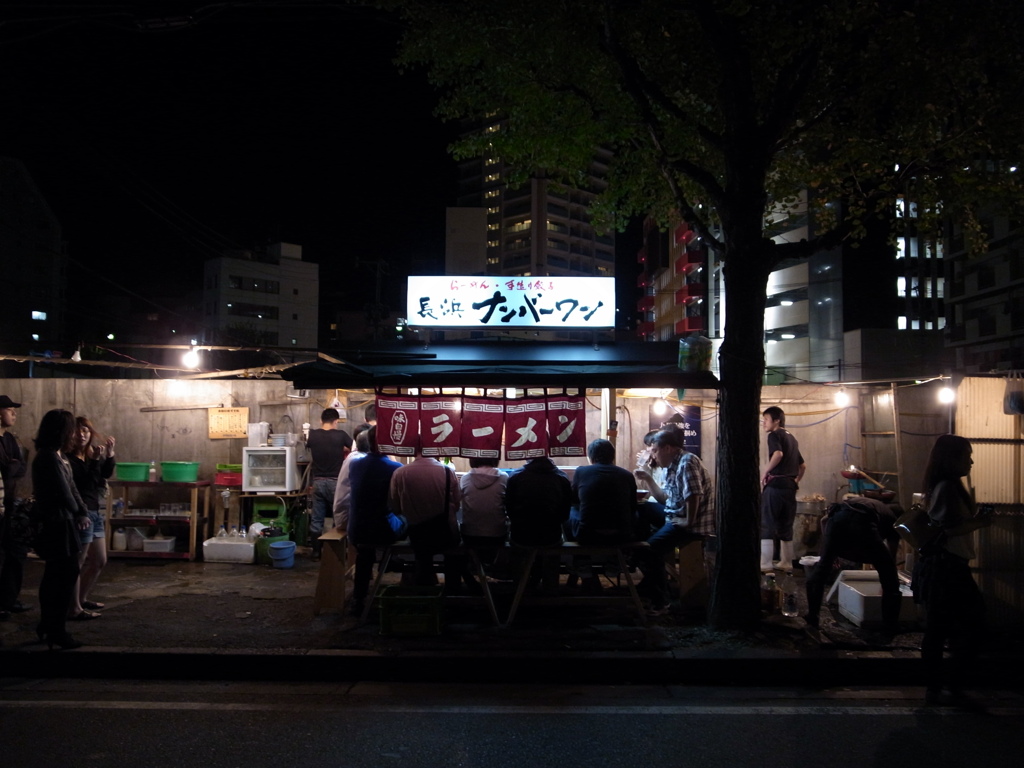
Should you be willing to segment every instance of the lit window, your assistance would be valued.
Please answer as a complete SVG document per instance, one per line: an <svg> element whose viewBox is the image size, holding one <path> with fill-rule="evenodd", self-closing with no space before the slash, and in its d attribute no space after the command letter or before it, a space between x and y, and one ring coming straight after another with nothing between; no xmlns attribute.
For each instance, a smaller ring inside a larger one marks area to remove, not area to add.
<svg viewBox="0 0 1024 768"><path fill-rule="evenodd" d="M297 339L293 338L291 339L291 343L293 346L297 345Z"/></svg>
<svg viewBox="0 0 1024 768"><path fill-rule="evenodd" d="M31 337L33 340L34 341L39 341L40 339L40 335L38 334L32 334Z"/></svg>
<svg viewBox="0 0 1024 768"><path fill-rule="evenodd" d="M490 173L485 178L485 182L495 182L500 180L500 173Z"/></svg>
<svg viewBox="0 0 1024 768"><path fill-rule="evenodd" d="M896 259L902 259L906 257L906 239L901 237L902 238L897 238L896 245Z"/></svg>
<svg viewBox="0 0 1024 768"><path fill-rule="evenodd" d="M496 164L500 162L499 158L494 156L490 156L486 158L485 163L487 165L492 165Z"/></svg>
<svg viewBox="0 0 1024 768"><path fill-rule="evenodd" d="M43 311L32 311L31 316L32 320L39 321L47 321L47 313Z"/></svg>
<svg viewBox="0 0 1024 768"><path fill-rule="evenodd" d="M488 247L492 248L496 248L500 245L498 240L489 240L488 243Z"/></svg>
<svg viewBox="0 0 1024 768"><path fill-rule="evenodd" d="M500 126L498 124L494 124L486 127L485 129L485 133L490 134L498 132L500 130Z"/></svg>
<svg viewBox="0 0 1024 768"><path fill-rule="evenodd" d="M897 295L900 297L906 297L906 277L897 277Z"/></svg>
<svg viewBox="0 0 1024 768"><path fill-rule="evenodd" d="M921 326L920 325L920 321L919 319L915 319L911 321L911 329L915 330L919 330Z"/></svg>
<svg viewBox="0 0 1024 768"><path fill-rule="evenodd" d="M900 330L907 330L907 316L899 316L897 319L897 328Z"/></svg>
<svg viewBox="0 0 1024 768"><path fill-rule="evenodd" d="M496 231L500 229L500 224L496 223L493 223L488 225L487 229L489 230L487 231Z"/></svg>
<svg viewBox="0 0 1024 768"><path fill-rule="evenodd" d="M935 298L944 298L944 277L937 277L935 280Z"/></svg>
<svg viewBox="0 0 1024 768"><path fill-rule="evenodd" d="M501 192L497 189L492 189L485 192L484 197L487 198L492 198L497 197Z"/></svg>
<svg viewBox="0 0 1024 768"><path fill-rule="evenodd" d="M495 215L499 213L499 207L495 206L496 207L491 207L487 208L487 214L490 215Z"/></svg>
<svg viewBox="0 0 1024 768"><path fill-rule="evenodd" d="M946 321L945 317L938 317L936 325L937 329L944 329L946 325Z"/></svg>

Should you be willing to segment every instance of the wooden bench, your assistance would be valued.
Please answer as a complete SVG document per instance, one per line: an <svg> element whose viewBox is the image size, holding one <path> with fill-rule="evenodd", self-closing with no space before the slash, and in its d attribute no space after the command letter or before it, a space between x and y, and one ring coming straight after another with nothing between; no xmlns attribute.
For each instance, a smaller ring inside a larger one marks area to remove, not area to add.
<svg viewBox="0 0 1024 768"><path fill-rule="evenodd" d="M313 608L314 615L319 616L324 610L333 610L344 611L346 599L346 577L350 571L347 532L333 528L319 536L319 541L323 543Z"/></svg>
<svg viewBox="0 0 1024 768"><path fill-rule="evenodd" d="M509 627L515 618L519 607L523 602L530 573L538 555L553 554L570 554L580 556L586 555L601 558L612 558L617 566L618 573L625 579L627 587L627 595L596 595L583 592L576 594L560 594L526 601L549 606L572 605L584 603L592 605L613 605L626 603L636 610L637 615L642 625L648 624L646 614L632 577L627 560L627 553L647 547L647 543L642 541L618 545L586 545L575 542L566 542L558 546L525 548L526 556L518 581L517 588L504 627Z"/></svg>
<svg viewBox="0 0 1024 768"><path fill-rule="evenodd" d="M446 556L452 555L469 557L481 588L482 595L460 594L456 595L444 594L445 601L456 601L477 602L482 599L487 606L494 626L501 626L485 570L475 548L460 546L437 553ZM360 627L367 621L373 603L378 599L380 583L393 558L397 556L414 556L415 550L407 539L384 548L384 552L378 567L376 576L370 588L359 623Z"/></svg>

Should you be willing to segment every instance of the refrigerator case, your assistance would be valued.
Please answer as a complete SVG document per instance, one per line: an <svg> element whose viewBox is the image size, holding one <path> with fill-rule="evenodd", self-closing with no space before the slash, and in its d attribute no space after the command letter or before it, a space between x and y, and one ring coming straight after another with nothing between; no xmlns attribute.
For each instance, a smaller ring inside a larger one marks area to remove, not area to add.
<svg viewBox="0 0 1024 768"><path fill-rule="evenodd" d="M242 491L249 493L279 493L295 491L300 488L300 479L294 446L243 447L243 476Z"/></svg>

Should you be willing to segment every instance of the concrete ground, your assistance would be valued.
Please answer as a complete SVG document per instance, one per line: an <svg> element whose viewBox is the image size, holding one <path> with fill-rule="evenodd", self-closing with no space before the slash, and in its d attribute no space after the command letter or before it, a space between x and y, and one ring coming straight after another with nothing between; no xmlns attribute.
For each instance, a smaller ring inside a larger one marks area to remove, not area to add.
<svg viewBox="0 0 1024 768"><path fill-rule="evenodd" d="M870 678L912 684L920 678L920 629L912 624L893 639L853 625L832 609L822 609L820 632L811 631L801 619L771 615L752 633L714 632L705 625L703 612L675 610L642 626L625 608L522 606L513 627L494 628L484 605L445 606L440 635L402 636L381 634L376 609L367 625L337 611L312 615L318 566L301 547L293 568L171 560L111 559L91 597L107 605L99 619L69 623L69 630L86 646L72 652L50 653L34 638L37 608L0 623L0 671L35 669L41 674L83 675L104 666L110 674L205 676L215 673L234 678L247 674L322 677L326 663L336 670L356 664L362 676L391 677L463 674L477 680L536 676L585 677L599 667L606 681L617 676L629 682L670 677L691 682L753 684L850 679L866 685ZM979 668L979 684L1016 682L1004 660L1020 654L1021 637L994 637L994 649ZM35 606L43 563L29 559L21 601ZM492 583L503 619L510 599L512 582ZM800 610L805 611L801 575L798 571ZM398 574L387 574L387 583L396 583Z"/></svg>

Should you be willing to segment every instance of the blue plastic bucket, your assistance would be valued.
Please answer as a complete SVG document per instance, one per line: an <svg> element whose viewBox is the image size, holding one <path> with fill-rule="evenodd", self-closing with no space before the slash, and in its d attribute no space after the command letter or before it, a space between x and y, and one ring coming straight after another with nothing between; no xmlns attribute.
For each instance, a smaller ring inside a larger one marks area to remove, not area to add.
<svg viewBox="0 0 1024 768"><path fill-rule="evenodd" d="M269 553L272 563L275 568L292 568L294 564L294 555L296 546L295 542L289 541L272 542L269 547Z"/></svg>

